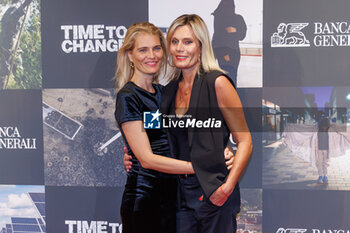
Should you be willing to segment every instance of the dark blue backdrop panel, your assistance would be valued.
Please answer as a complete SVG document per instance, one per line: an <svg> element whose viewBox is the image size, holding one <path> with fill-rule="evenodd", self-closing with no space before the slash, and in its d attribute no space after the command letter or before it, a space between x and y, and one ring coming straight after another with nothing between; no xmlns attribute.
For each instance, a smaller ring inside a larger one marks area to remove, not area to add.
<svg viewBox="0 0 350 233"><path fill-rule="evenodd" d="M251 132L251 134L253 142L253 149L250 160L248 164L246 169L241 178L240 185L240 187L245 188L254 188L254 189L263 187L262 186L262 133L260 132Z"/></svg>
<svg viewBox="0 0 350 233"><path fill-rule="evenodd" d="M123 191L123 188L108 188L102 187L98 188L78 187L61 187L47 186L45 191L46 195L46 208L47 220L46 224L47 232L56 233L68 232L69 224L65 221L75 221L78 223L70 225L74 228L74 232L77 232L77 224L89 224L89 226L93 226L93 222L102 221L107 222L107 228L108 232L112 232L112 227L108 226L110 223L115 224L121 224L121 220L119 215L121 199Z"/></svg>
<svg viewBox="0 0 350 233"><path fill-rule="evenodd" d="M81 87L113 87L113 78L115 70L116 57L115 46L120 46L120 41L125 35L125 28L128 28L131 24L148 20L148 1L140 0L106 0L102 2L97 0L80 0L76 1L64 0L60 1L49 0L41 2L42 12L42 45L43 67L43 87L48 88ZM73 49L73 43L80 45L76 47L76 53Z"/></svg>
<svg viewBox="0 0 350 233"><path fill-rule="evenodd" d="M264 59L263 66L263 86L334 86L349 85L349 77L350 69L348 56L350 51L350 41L347 36L349 33L349 15L348 10L350 6L350 2L346 0L336 0L331 2L326 0L308 0L304 1L272 0L264 1L264 15L263 20L264 24L263 33L263 55Z"/></svg>
<svg viewBox="0 0 350 233"><path fill-rule="evenodd" d="M262 188L262 145L261 122L262 117L261 112L261 106L262 90L259 88L238 88L237 91L241 99L242 104L244 107L244 111L247 123L250 131L252 135L253 143L253 150L250 161L242 178L240 183L240 187L245 188Z"/></svg>
<svg viewBox="0 0 350 233"><path fill-rule="evenodd" d="M350 230L350 211L348 207L350 203L350 192L332 191L324 191L320 190L314 191L290 190L263 190L263 220L264 232L277 232L278 228L289 229L287 228L307 229L307 232L326 232L339 232L334 230ZM298 232L296 231L281 231L277 233L288 232ZM321 231L312 231L312 229L317 229Z"/></svg>
<svg viewBox="0 0 350 233"><path fill-rule="evenodd" d="M41 90L2 90L0 93L0 107L1 111L0 118L0 178L0 184L26 184L37 185L44 184L43 153L42 117L41 102Z"/></svg>

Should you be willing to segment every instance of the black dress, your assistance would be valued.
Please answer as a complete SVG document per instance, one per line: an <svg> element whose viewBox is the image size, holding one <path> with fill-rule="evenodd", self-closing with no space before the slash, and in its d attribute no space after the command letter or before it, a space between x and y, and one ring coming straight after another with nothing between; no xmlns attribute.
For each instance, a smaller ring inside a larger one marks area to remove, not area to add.
<svg viewBox="0 0 350 233"><path fill-rule="evenodd" d="M118 93L116 103L116 107L115 116L129 153L132 157L132 167L130 171L127 175L127 179L121 205L121 215L123 227L123 233L133 233L148 232L153 233L162 232L176 232L175 222L176 216L176 177L173 175L166 174L149 169L144 169L134 155L126 139L121 127L122 123L129 121L142 121L143 112L148 111L155 111L160 109L161 94L163 86L154 84L155 93L151 93L139 87L132 82L128 82ZM162 129L145 129L147 133L153 153L169 157L171 156L166 132Z"/></svg>

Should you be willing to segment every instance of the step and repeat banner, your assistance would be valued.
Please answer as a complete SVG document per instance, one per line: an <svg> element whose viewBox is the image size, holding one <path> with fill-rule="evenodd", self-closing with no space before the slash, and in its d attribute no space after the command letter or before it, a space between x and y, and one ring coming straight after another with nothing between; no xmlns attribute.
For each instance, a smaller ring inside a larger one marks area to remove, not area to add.
<svg viewBox="0 0 350 233"><path fill-rule="evenodd" d="M128 27L136 22L150 21L166 34L171 22L179 15L196 13L204 19L209 29L216 58L221 67L226 70L236 84L253 138L254 148L250 162L240 182L242 200L241 213L237 216L239 233L350 233L350 134L348 128L350 121L350 20L349 16L350 2L346 0L305 0L301 1L275 0L179 0L175 1L153 0L60 0L0 0L0 233L30 232L67 233L122 233L122 225L119 211L126 177L122 161L124 144L114 118L115 104L114 76L118 51L123 42Z"/></svg>

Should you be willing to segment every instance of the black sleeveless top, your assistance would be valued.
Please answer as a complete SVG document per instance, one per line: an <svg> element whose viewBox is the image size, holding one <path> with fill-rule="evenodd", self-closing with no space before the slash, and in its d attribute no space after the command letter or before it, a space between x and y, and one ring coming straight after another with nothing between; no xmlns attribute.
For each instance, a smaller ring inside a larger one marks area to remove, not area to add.
<svg viewBox="0 0 350 233"><path fill-rule="evenodd" d="M220 128L208 128L206 129L188 128L188 142L190 150L190 156L196 175L206 197L210 197L211 194L225 182L228 172L223 154L230 137L230 131L219 108L216 95L215 84L215 80L220 76L224 76L234 85L231 79L220 71L213 71L201 74L196 76L193 84L189 106L189 113L193 118L200 119L210 119L214 118L222 123ZM173 80L164 89L162 99L161 113L168 114L172 111L172 103L176 97L176 92L179 80ZM230 195L235 195L236 200L233 209L238 212L240 205L239 185L236 185L234 192ZM177 149L174 145L174 136L170 132L168 136L171 149L175 157Z"/></svg>
<svg viewBox="0 0 350 233"><path fill-rule="evenodd" d="M115 116L117 122L126 146L128 150L128 154L132 156L132 165L131 172L139 173L140 171L145 172L150 172L154 175L155 170L144 169L136 158L131 149L126 139L123 131L121 126L124 122L133 121L143 121L143 112L158 111L156 110L160 109L161 98L163 86L158 84L153 84L154 90L155 88L155 93L151 93L138 86L132 82L127 82L124 86L117 94ZM141 129L146 131L150 142L151 148L154 154L162 155L170 157L170 150L167 135L165 129Z"/></svg>
<svg viewBox="0 0 350 233"><path fill-rule="evenodd" d="M174 145L177 149L177 159L188 161L191 161L190 154L190 149L188 139L188 128L184 127L185 128L175 127L171 127L168 129L169 133L173 135L174 139ZM175 105L175 100L174 100L171 105L171 109L170 113L175 116L175 120L179 120L182 118L177 117L175 110L176 106Z"/></svg>

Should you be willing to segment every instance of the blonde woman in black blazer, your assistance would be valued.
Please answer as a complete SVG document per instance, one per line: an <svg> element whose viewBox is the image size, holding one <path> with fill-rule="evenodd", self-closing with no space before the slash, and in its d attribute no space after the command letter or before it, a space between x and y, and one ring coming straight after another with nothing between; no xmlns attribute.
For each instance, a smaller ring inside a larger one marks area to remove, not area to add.
<svg viewBox="0 0 350 233"><path fill-rule="evenodd" d="M203 20L197 15L182 15L173 22L167 33L167 39L170 56L169 60L174 69L171 73L172 81L165 87L162 97L161 112L166 115L175 115L175 120L186 120L182 117L189 117L196 120L214 119L223 123L219 128L211 127L203 129L196 127L181 128L171 127L168 131L168 135L171 151L175 155L182 155L179 159L191 161L196 175L188 176L180 176L178 188L179 192L177 219L177 232L185 233L190 232L216 232L225 233L237 228L235 216L239 212L240 200L238 181L248 162L252 149L252 143L251 136L244 117L241 103L232 81L216 63L209 37L207 28ZM237 149L233 165L229 172L226 168L223 152L228 143L230 132L237 145Z"/></svg>

